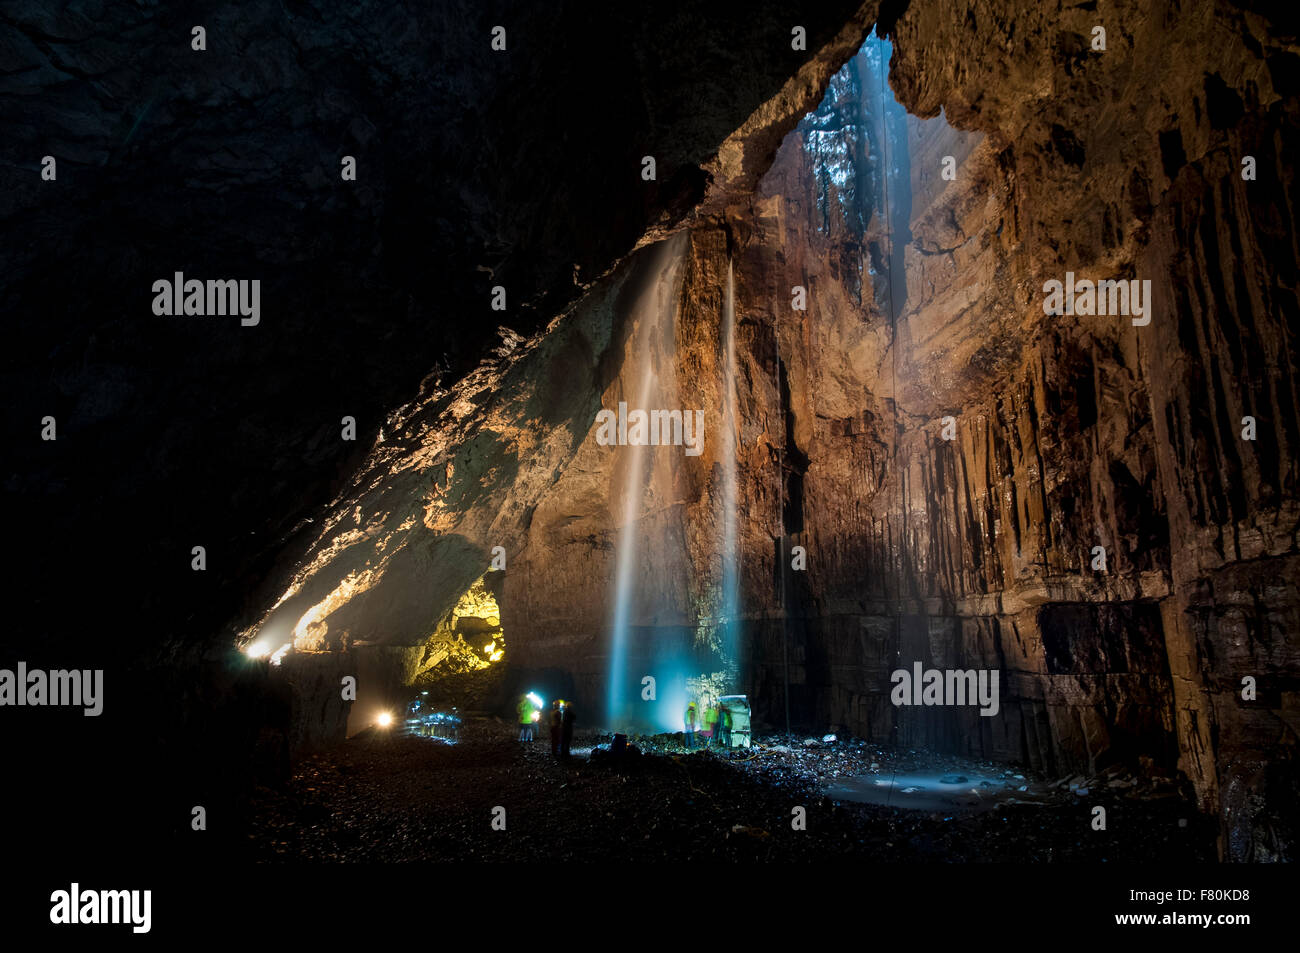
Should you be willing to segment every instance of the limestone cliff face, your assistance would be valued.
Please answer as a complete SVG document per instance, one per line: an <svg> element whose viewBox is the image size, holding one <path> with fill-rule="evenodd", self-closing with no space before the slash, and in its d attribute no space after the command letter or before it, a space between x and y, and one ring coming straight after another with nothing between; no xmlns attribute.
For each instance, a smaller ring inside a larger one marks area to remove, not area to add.
<svg viewBox="0 0 1300 953"><path fill-rule="evenodd" d="M1092 11L976 4L911 8L898 22L893 82L903 104L922 117L942 107L953 122L988 135L975 175L988 175L982 227L961 230L992 247L979 271L987 286L966 314L924 307L907 317L917 383L899 392L902 408L927 424L907 454L922 498L905 519L918 596L950 603L1003 629L1003 644L1028 644L1022 691L1042 693L1059 758L1072 765L1129 750L1144 726L1163 727L1206 805L1222 809L1229 857L1266 859L1294 849L1295 830L1278 823L1294 780L1296 637L1296 260L1292 173L1282 156L1296 143L1295 28L1225 5L1117 5ZM1041 308L1041 285L1069 270L1088 277L1132 277L1152 280L1152 322L1139 327L1121 317L1048 317ZM958 416L960 439L946 446L934 440L934 418L943 412ZM1246 675L1269 687L1251 703L1240 697ZM1107 51L1093 52L1088 39L1098 23L1107 27ZM1108 571L1092 572L1088 552L1106 546ZM967 56L940 50L964 36ZM1255 420L1255 440L1241 439L1246 416ZM1253 182L1241 175L1247 155L1257 168ZM924 345L926 330L951 324Z"/></svg>
<svg viewBox="0 0 1300 953"><path fill-rule="evenodd" d="M291 636L302 660L372 642L419 651L500 546L508 557L499 608L516 680L560 668L580 706L601 711L610 661L611 595L629 537L636 540L626 670L651 672L666 657L706 674L731 666L769 724L783 724L787 684L793 721L908 745L931 745L1069 774L1123 762L1187 775L1206 809L1223 817L1225 857L1254 860L1293 855L1299 612L1296 479L1297 247L1289 153L1298 145L1295 37L1285 25L1227 5L1103 4L1097 8L980 2L911 2L893 25L889 77L875 40L817 88L764 174L722 175L676 236L639 250L536 336L504 335L496 357L448 390L431 389L392 416L355 482L334 505L282 598L254 628ZM975 709L898 709L889 702L890 672L916 660L929 667L996 669L1002 677L999 715L982 718ZM704 449L606 447L596 439L596 413L619 403L703 411ZM1150 323L1135 325L1128 315L1047 315L1043 283L1078 276L1151 281ZM742 641L727 659L724 579L729 432L735 440ZM735 414L730 414L724 302L729 266L735 278ZM1091 49L1093 26L1106 27L1106 51ZM763 128L788 130L785 106ZM1241 178L1243 156L1255 159L1256 179ZM807 569L791 568L795 546L807 552ZM1247 675L1259 685L1254 701L1241 696ZM1254 440L1242 440L1243 417L1255 418Z"/></svg>
<svg viewBox="0 0 1300 953"><path fill-rule="evenodd" d="M1281 153L1295 137L1294 90L1276 83L1294 57L1294 39L1258 17L1224 11L1169 18L1136 7L1102 15L979 4L942 9L914 3L898 22L892 84L908 109L986 134L976 143L913 122L911 241L906 253L906 298L883 358L857 381L859 420L808 426L841 415L841 394L815 385L821 365L836 360L819 345L802 348L814 385L793 387L793 415L805 421L804 532L812 562L797 630L795 676L826 720L913 743L943 743L1061 771L1098 768L1114 758L1144 757L1187 772L1207 806L1222 810L1229 856L1267 858L1289 850L1295 833L1272 819L1255 826L1264 799L1281 811L1293 783L1296 572L1295 250L1290 176ZM895 658L920 658L941 667L997 667L1005 673L1003 718L893 711L883 694ZM1153 321L1139 328L1123 316L1045 316L1042 283L1069 270L1086 277L1147 278L1153 285ZM833 292L795 327L806 341L813 325L849 328ZM1104 54L1089 49L1093 21L1125 24ZM768 686L778 679L777 634L766 636ZM1240 697L1246 675L1271 686L1251 704ZM946 153L961 163L955 182L943 183L938 158ZM794 235L760 255L779 263L778 247L808 246ZM1239 175L1248 154L1262 171L1254 182ZM1106 548L1107 571L1092 569L1095 546ZM1241 439L1246 416L1256 420L1256 440ZM950 415L957 439L941 437Z"/></svg>

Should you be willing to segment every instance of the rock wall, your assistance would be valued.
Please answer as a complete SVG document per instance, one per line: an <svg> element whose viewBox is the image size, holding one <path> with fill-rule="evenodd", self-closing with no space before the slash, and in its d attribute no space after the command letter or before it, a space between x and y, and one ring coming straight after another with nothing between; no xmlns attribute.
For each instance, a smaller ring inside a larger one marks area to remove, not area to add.
<svg viewBox="0 0 1300 953"><path fill-rule="evenodd" d="M929 419L944 407L961 410L963 463L937 483L974 504L967 519L926 519L987 542L956 563L968 577L946 587L959 604L997 592L1002 611L1043 601L1038 619L1051 673L1050 629L1064 617L1083 645L1070 651L1084 692L1046 693L1059 746L1075 762L1124 746L1143 724L1171 726L1179 762L1206 805L1224 818L1226 857L1268 860L1295 850L1288 790L1294 790L1295 591L1296 517L1296 253L1291 174L1282 156L1296 142L1295 24L1224 4L1009 10L979 3L942 9L912 8L898 22L894 83L901 101L920 116L942 105L952 122L987 133L997 174L989 193L1006 196L996 222L1009 267L995 271L999 293L983 295L969 328L1000 308L1013 315L1004 332L989 334L977 365L1016 383L1011 392L980 400L989 378L967 373L968 385L904 396L905 406ZM1113 317L1044 316L1037 289L1065 272L1152 280L1153 313L1146 327ZM1111 638L1113 612L1128 613L1123 654L1084 651ZM941 556L943 545L908 519L913 551ZM978 39L961 59L938 52L945 40L972 36ZM1087 552L1105 545L1110 560L1105 576L1090 571ZM1270 686L1254 702L1241 700L1243 676ZM1088 38L1097 23L1108 26L1106 52L1092 51ZM1020 77L1034 77L1033 95L1007 96ZM1256 420L1255 440L1241 439L1247 415ZM1242 177L1245 156L1257 163L1253 181ZM972 571L989 581L971 587ZM941 361L943 346L925 349Z"/></svg>
<svg viewBox="0 0 1300 953"><path fill-rule="evenodd" d="M1048 771L1095 771L1115 759L1141 759L1186 772L1205 806L1223 816L1227 857L1271 859L1293 850L1295 628L1296 462L1294 210L1283 152L1296 135L1294 91L1284 76L1294 57L1294 34L1254 14L1201 6L1180 16L1153 9L1019 11L993 4L911 5L898 21L891 84L913 114L947 118L985 137L977 141L914 120L908 137L913 183L905 303L893 320L879 305L855 320L843 300L852 287L834 267L847 245L839 235L820 245L797 197L808 189L779 159L770 176L784 176L761 212L752 274L779 274L742 297L770 301L799 274L811 279L815 300L806 317L779 309L802 472L803 542L812 564L792 622L764 627L755 688L770 695L781 683L787 651L797 709L868 736L1017 759ZM1003 718L892 709L886 697L895 659L918 659L938 667L995 667L1005 673ZM1149 278L1153 286L1153 321L1138 327L1123 316L1045 316L1042 285L1070 270L1088 277ZM1093 22L1112 24L1106 53L1088 46ZM1252 702L1240 697L1246 675L1269 687ZM943 183L938 157L956 158L957 180ZM883 343L850 351L873 327ZM1106 547L1106 571L1092 568L1095 546ZM1247 154L1256 160L1257 179L1240 175ZM1255 440L1241 439L1247 415L1256 420ZM948 416L956 439L942 439Z"/></svg>

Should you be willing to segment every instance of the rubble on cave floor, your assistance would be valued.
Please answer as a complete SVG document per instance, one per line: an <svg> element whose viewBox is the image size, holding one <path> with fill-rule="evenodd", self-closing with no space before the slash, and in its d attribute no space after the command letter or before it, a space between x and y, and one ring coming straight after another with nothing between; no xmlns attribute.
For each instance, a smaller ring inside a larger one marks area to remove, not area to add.
<svg viewBox="0 0 1300 953"><path fill-rule="evenodd" d="M940 764L917 753L899 753L892 763L883 749L863 742L796 738L771 739L731 756L700 748L688 752L669 737L636 739L643 756L614 770L586 756L609 735L578 731L569 761L553 759L545 731L531 744L519 743L513 726L495 719L468 719L457 744L375 732L303 761L284 790L259 790L248 847L260 861L452 861L651 860L808 861L835 855L869 861L1120 861L1157 858L1172 861L1213 860L1215 828L1179 796L1133 797L1133 788L1097 786L1086 793L1037 780L1040 803L1003 802L983 811L919 810L842 800L827 793L828 782L888 763L936 770ZM1096 804L1107 808L1107 831L1094 831L1090 824ZM806 831L791 824L796 806L806 809ZM493 829L496 816L504 816L505 830Z"/></svg>
<svg viewBox="0 0 1300 953"><path fill-rule="evenodd" d="M982 761L923 750L894 748L832 733L817 735L758 735L752 747L727 751L709 747L702 741L687 749L680 734L634 735L631 740L643 752L680 756L706 751L772 784L796 780L816 786L821 793L835 801L868 804L905 810L924 810L959 814L1004 806L1069 805L1091 797L1090 804L1101 803L1098 798L1120 798L1129 801L1171 799L1191 801L1190 787L1158 771L1148 758L1136 774L1117 763L1093 775L1073 774L1050 778L1001 763Z"/></svg>

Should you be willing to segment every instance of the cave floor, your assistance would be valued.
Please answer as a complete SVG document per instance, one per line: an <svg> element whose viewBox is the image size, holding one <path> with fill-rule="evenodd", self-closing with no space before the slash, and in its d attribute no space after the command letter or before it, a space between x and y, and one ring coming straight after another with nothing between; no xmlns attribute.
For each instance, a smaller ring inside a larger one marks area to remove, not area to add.
<svg viewBox="0 0 1300 953"><path fill-rule="evenodd" d="M543 861L629 860L810 861L839 857L878 862L1010 861L1031 862L1214 861L1216 825L1171 791L1139 797L1127 786L1077 793L1061 785L1017 777L1015 769L881 749L861 742L775 739L731 760L699 749L689 755L676 746L643 740L647 753L623 771L585 758L599 735L578 732L569 762L552 759L546 736L527 746L516 741L517 728L492 719L467 721L457 744L400 735L366 734L300 762L286 786L258 789L247 847L253 859L264 862ZM1092 830L1092 810L1099 804L1107 809L1107 830ZM806 808L807 830L792 830L793 808ZM885 777L894 788L888 804L879 803ZM505 808L505 830L493 829L497 808Z"/></svg>

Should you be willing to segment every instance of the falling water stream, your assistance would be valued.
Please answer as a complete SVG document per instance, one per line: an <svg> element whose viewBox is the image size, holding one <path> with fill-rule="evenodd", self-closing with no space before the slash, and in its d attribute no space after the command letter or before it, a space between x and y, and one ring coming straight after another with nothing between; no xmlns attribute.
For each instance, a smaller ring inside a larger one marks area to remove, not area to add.
<svg viewBox="0 0 1300 953"><path fill-rule="evenodd" d="M630 726L645 721L644 707L637 706L639 684L629 682L629 648L637 602L637 591L644 574L643 538L647 531L644 512L654 466L654 446L630 445L621 450L628 455L622 478L620 522L617 543L608 686L607 717L610 726ZM734 267L729 259L721 325L722 350L720 446L718 456L721 478L719 525L721 529L721 571L718 601L712 613L727 691L737 689L740 631L737 443L738 423ZM634 408L670 407L676 370L674 321L685 242L681 239L666 242L652 265L658 276L637 301L635 323L628 345L628 379L640 382ZM659 710L668 716L655 718L661 729L671 728L686 699L684 683L674 691L672 703ZM670 661L671 649L655 654L662 670ZM676 454L668 465L679 466Z"/></svg>
<svg viewBox="0 0 1300 953"><path fill-rule="evenodd" d="M729 257L723 316L723 326L725 351L723 392L724 420L722 443L723 496L723 558L721 620L723 637L721 641L723 660L729 674L734 675L739 657L739 562L737 520L737 454L738 416L736 384L736 363L734 277L733 264Z"/></svg>
<svg viewBox="0 0 1300 953"><path fill-rule="evenodd" d="M631 699L635 697L628 683L628 648L636 586L641 568L642 510L653 462L652 448L641 444L620 448L628 457L616 554L614 609L612 618L607 710L608 725L621 727L631 721ZM680 267L685 253L685 233L663 243L652 260L659 276L638 299L632 333L628 342L630 377L641 381L634 410L663 406L665 396L659 373L660 362L666 362L665 373L670 377L675 371L674 314L678 299Z"/></svg>
<svg viewBox="0 0 1300 953"><path fill-rule="evenodd" d="M628 468L623 511L617 546L614 613L611 630L612 644L610 666L609 724L622 725L627 717L627 647L641 530L639 519L645 490L649 449L646 445L626 448L631 458ZM642 384L637 407L647 407L658 377L642 367Z"/></svg>
<svg viewBox="0 0 1300 953"><path fill-rule="evenodd" d="M614 490L618 526L607 711L610 726L656 722L661 729L678 728L689 679L708 684L710 691L741 691L742 619L738 456L740 435L734 262L729 254L720 319L716 401L710 401L709 425L718 442L710 455L717 481L711 488L718 561L710 567L715 585L695 621L707 630L720 666L702 672L699 657L688 661L669 625L651 621L655 643L636 655L654 666L659 681L684 684L656 707L639 705L641 672L628 670L633 658L632 638L643 616L657 614L652 593L674 569L651 563L661 550L643 541L660 523L645 514L655 490L673 483L681 455L664 456L653 446L629 445ZM872 239L865 267L876 305L894 322L908 295L901 254L910 242L910 173L905 110L888 95L886 85L890 48L886 41L871 38L834 80L821 105L800 124L820 180L835 185L817 197L825 219L841 214L858 235ZM636 302L624 369L623 390L639 409L673 408L678 371L674 320L688 235L684 232L658 245L646 262L648 284Z"/></svg>

